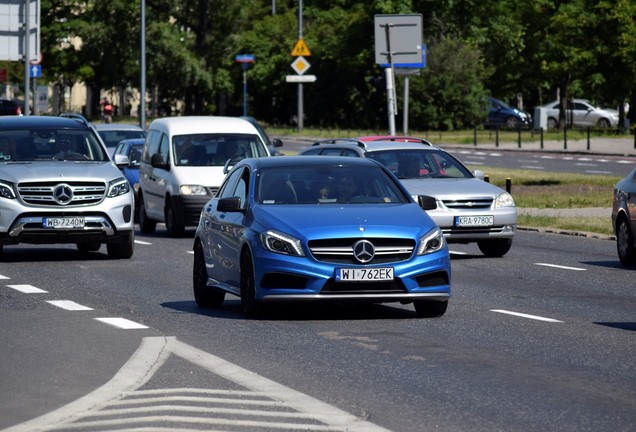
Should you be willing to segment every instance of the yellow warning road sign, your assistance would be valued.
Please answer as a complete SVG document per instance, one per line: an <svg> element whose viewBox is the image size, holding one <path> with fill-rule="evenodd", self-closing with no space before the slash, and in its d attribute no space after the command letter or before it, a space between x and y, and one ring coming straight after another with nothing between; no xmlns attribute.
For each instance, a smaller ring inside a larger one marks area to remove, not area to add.
<svg viewBox="0 0 636 432"><path fill-rule="evenodd" d="M292 56L311 56L309 49L306 44L302 38L299 38L293 49L291 53Z"/></svg>

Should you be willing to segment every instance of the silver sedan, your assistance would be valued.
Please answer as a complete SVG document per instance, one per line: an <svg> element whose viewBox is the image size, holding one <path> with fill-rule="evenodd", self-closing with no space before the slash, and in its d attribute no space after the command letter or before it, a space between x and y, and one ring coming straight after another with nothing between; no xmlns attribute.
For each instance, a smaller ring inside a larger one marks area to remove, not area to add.
<svg viewBox="0 0 636 432"><path fill-rule="evenodd" d="M621 263L626 266L636 264L636 167L630 173L616 184L613 193L612 225L617 238L617 252Z"/></svg>

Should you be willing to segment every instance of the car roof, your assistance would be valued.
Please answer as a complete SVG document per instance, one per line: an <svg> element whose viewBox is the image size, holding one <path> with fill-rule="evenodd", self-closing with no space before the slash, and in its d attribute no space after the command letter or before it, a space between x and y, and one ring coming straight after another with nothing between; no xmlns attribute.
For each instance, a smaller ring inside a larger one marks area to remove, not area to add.
<svg viewBox="0 0 636 432"><path fill-rule="evenodd" d="M362 136L357 138L357 140L365 142L376 141L381 141L404 142L417 142L425 144L432 145L429 141L418 137L409 136L389 135L372 135L370 136Z"/></svg>
<svg viewBox="0 0 636 432"><path fill-rule="evenodd" d="M315 142L310 148L314 147L325 148L345 148L354 149L360 153L367 151L392 150L407 150L411 149L424 150L441 150L427 141L419 141L415 142L411 141L396 141L388 140L362 141L355 139L333 139Z"/></svg>
<svg viewBox="0 0 636 432"><path fill-rule="evenodd" d="M14 129L19 128L23 129L28 128L54 128L77 129L83 130L90 129L89 126L83 123L78 119L64 117L50 116L2 116L0 119L0 129Z"/></svg>
<svg viewBox="0 0 636 432"><path fill-rule="evenodd" d="M150 125L150 129L159 129L171 135L204 133L249 133L259 135L256 129L251 123L244 119L237 117L209 116L183 116L181 117L167 117L154 120Z"/></svg>
<svg viewBox="0 0 636 432"><path fill-rule="evenodd" d="M373 160L365 158L344 158L340 156L287 156L285 157L256 158L248 159L244 159L242 162L252 163L256 168L283 168L291 166L320 166L325 165L329 166L333 165L354 167L359 166L382 166Z"/></svg>
<svg viewBox="0 0 636 432"><path fill-rule="evenodd" d="M120 123L97 123L92 125L99 131L120 130L126 130L143 131L144 129L137 125L132 124Z"/></svg>

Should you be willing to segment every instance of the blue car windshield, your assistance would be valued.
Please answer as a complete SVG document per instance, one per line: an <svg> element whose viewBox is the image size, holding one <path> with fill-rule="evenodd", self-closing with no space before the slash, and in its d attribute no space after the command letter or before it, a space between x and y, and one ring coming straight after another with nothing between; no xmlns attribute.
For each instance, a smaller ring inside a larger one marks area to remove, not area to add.
<svg viewBox="0 0 636 432"><path fill-rule="evenodd" d="M265 205L288 204L335 204L404 203L409 202L409 198L402 190L394 179L379 167L324 166L309 166L286 167L284 173L279 169L262 169L257 177L256 198L259 203Z"/></svg>

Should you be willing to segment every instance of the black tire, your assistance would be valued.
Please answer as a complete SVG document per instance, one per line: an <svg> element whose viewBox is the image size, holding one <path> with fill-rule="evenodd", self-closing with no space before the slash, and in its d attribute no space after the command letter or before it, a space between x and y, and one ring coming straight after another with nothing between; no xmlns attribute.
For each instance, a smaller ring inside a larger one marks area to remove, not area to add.
<svg viewBox="0 0 636 432"><path fill-rule="evenodd" d="M600 128L606 129L610 127L610 123L608 119L604 118L597 120L597 127Z"/></svg>
<svg viewBox="0 0 636 432"><path fill-rule="evenodd" d="M169 236L175 238L183 236L185 231L185 227L179 224L176 218L176 215L171 201L167 201L165 209L165 223L167 231Z"/></svg>
<svg viewBox="0 0 636 432"><path fill-rule="evenodd" d="M477 242L478 247L483 254L488 257L501 257L505 255L510 249L512 244L512 239L504 238L506 239L498 239L482 240Z"/></svg>
<svg viewBox="0 0 636 432"><path fill-rule="evenodd" d="M131 231L126 240L118 243L107 243L107 251L110 259L128 259L132 257L134 250L134 231Z"/></svg>
<svg viewBox="0 0 636 432"><path fill-rule="evenodd" d="M99 242L81 242L83 243L78 243L76 244L78 251L83 252L81 253L93 252L97 252L101 247L101 243Z"/></svg>
<svg viewBox="0 0 636 432"><path fill-rule="evenodd" d="M625 216L621 216L617 223L616 231L617 251L621 264L625 266L630 266L636 264L636 249L634 246L634 235L631 231L629 223Z"/></svg>
<svg viewBox="0 0 636 432"><path fill-rule="evenodd" d="M198 241L194 249L193 276L193 290L196 303L201 307L221 307L224 301L225 295L225 291L212 287L207 287L207 281L208 277L203 250L201 245Z"/></svg>
<svg viewBox="0 0 636 432"><path fill-rule="evenodd" d="M421 318L429 318L440 317L444 315L447 309L448 301L418 300L414 301L414 306L417 316Z"/></svg>
<svg viewBox="0 0 636 432"><path fill-rule="evenodd" d="M139 218L139 227L141 232L145 234L151 234L155 232L156 228L157 222L153 220L148 217L145 211L145 204L140 193L138 216Z"/></svg>
<svg viewBox="0 0 636 432"><path fill-rule="evenodd" d="M518 119L514 117L508 117L506 120L506 127L509 129L517 129L520 123Z"/></svg>
<svg viewBox="0 0 636 432"><path fill-rule="evenodd" d="M259 316L262 311L262 306L256 299L256 292L254 271L252 258L249 252L244 252L241 257L240 270L240 291L242 308L247 317L251 318Z"/></svg>

